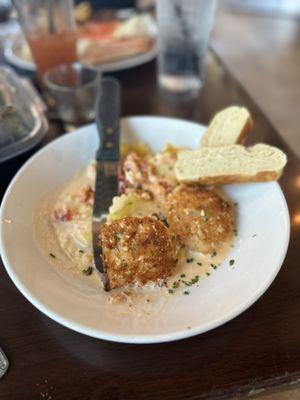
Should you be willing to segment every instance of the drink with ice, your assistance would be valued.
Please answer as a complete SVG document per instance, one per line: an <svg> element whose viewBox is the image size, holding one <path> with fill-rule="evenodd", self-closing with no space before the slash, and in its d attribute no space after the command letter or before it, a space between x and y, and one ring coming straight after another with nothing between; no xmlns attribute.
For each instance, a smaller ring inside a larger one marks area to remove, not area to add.
<svg viewBox="0 0 300 400"><path fill-rule="evenodd" d="M159 0L157 3L157 12L159 27L159 47L158 70L158 82L161 87L168 91L191 95L197 94L203 83L203 64L212 24L215 5L215 0Z"/></svg>

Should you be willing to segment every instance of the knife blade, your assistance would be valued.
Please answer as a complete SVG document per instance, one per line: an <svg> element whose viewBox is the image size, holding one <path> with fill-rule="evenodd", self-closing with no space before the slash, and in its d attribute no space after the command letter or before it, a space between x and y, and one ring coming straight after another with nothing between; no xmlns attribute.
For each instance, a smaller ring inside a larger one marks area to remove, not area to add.
<svg viewBox="0 0 300 400"><path fill-rule="evenodd" d="M109 290L109 287L102 259L102 251L100 243L99 236L102 224L106 222L108 210L112 202L112 198L118 194L118 178L119 156L119 129L120 107L120 87L118 81L112 78L107 78L102 80L100 90L96 104L96 123L99 135L100 144L96 156L96 176L92 224L93 249L94 261L95 266L102 280L105 290Z"/></svg>
<svg viewBox="0 0 300 400"><path fill-rule="evenodd" d="M0 379L7 372L9 364L8 360L4 352L0 346Z"/></svg>

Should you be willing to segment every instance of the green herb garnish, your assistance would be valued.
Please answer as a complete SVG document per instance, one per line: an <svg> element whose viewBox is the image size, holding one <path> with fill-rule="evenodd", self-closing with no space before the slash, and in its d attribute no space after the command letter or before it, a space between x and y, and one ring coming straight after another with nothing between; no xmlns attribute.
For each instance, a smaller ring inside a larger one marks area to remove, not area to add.
<svg viewBox="0 0 300 400"><path fill-rule="evenodd" d="M165 216L160 213L160 215L156 213L152 213L152 217L153 216L163 223L167 228L169 228L169 224L168 221Z"/></svg>
<svg viewBox="0 0 300 400"><path fill-rule="evenodd" d="M188 263L192 263L194 260L194 258L187 258L186 261Z"/></svg>
<svg viewBox="0 0 300 400"><path fill-rule="evenodd" d="M205 273L207 274L205 275L210 276L210 273L208 272Z"/></svg>
<svg viewBox="0 0 300 400"><path fill-rule="evenodd" d="M186 274L181 274L180 277L182 277L182 278L186 276Z"/></svg>
<svg viewBox="0 0 300 400"><path fill-rule="evenodd" d="M202 263L201 262L197 262L197 265L202 266Z"/></svg>
<svg viewBox="0 0 300 400"><path fill-rule="evenodd" d="M56 257L53 253L49 253L49 254L52 258L56 258Z"/></svg>
<svg viewBox="0 0 300 400"><path fill-rule="evenodd" d="M81 249L80 248L79 253L83 254L85 252Z"/></svg>
<svg viewBox="0 0 300 400"><path fill-rule="evenodd" d="M199 275L197 275L189 281L188 282L183 280L182 282L187 286L191 286L198 282L199 280Z"/></svg>
<svg viewBox="0 0 300 400"><path fill-rule="evenodd" d="M218 268L217 265L213 264L210 264L213 269L217 269Z"/></svg>
<svg viewBox="0 0 300 400"><path fill-rule="evenodd" d="M236 229L233 230L235 236L239 235L238 234L238 230Z"/></svg>
<svg viewBox="0 0 300 400"><path fill-rule="evenodd" d="M166 218L164 216L161 220L161 222L163 222L166 227L169 228L170 226Z"/></svg>
<svg viewBox="0 0 300 400"><path fill-rule="evenodd" d="M257 234L253 234L252 237L253 238L257 236Z"/></svg>
<svg viewBox="0 0 300 400"><path fill-rule="evenodd" d="M229 262L230 266L232 266L235 262L234 258L233 260L232 258Z"/></svg>
<svg viewBox="0 0 300 400"><path fill-rule="evenodd" d="M185 295L189 295L191 293L188 291L184 291L183 294Z"/></svg>
<svg viewBox="0 0 300 400"><path fill-rule="evenodd" d="M211 257L215 257L217 254L217 252L215 250L212 254L211 252Z"/></svg>
<svg viewBox="0 0 300 400"><path fill-rule="evenodd" d="M167 291L171 294L175 293L174 292L174 290L170 289Z"/></svg>

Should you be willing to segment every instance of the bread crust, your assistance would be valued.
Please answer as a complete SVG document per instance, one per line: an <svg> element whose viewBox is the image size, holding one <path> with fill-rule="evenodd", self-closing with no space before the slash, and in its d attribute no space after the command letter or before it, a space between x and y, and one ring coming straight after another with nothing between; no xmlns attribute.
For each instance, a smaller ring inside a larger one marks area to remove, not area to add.
<svg viewBox="0 0 300 400"><path fill-rule="evenodd" d="M250 114L248 118L248 119L237 140L236 143L239 144L243 143L246 137L251 130L252 130L253 126L253 120Z"/></svg>
<svg viewBox="0 0 300 400"><path fill-rule="evenodd" d="M283 169L276 171L262 171L252 176L248 175L225 175L201 177L196 180L179 179L180 182L188 184L193 184L197 183L201 185L220 185L241 183L262 182L268 182L278 180L282 174Z"/></svg>

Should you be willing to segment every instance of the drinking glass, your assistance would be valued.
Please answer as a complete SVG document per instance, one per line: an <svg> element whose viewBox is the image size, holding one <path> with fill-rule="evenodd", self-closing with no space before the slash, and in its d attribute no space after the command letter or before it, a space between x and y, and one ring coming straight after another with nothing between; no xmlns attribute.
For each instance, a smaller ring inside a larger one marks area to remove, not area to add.
<svg viewBox="0 0 300 400"><path fill-rule="evenodd" d="M76 36L73 1L71 0L13 0L13 3L17 10L20 23L32 52L33 57L37 67L40 80L46 71L59 64L70 63L77 61L76 42Z"/></svg>
<svg viewBox="0 0 300 400"><path fill-rule="evenodd" d="M100 74L98 71L87 68L78 63L70 63L57 66L46 72L44 76L44 84L49 91L55 102L57 110L61 119L68 124L78 126L95 119L95 104L96 98L99 88L100 78Z"/></svg>
<svg viewBox="0 0 300 400"><path fill-rule="evenodd" d="M183 95L191 96L198 95L199 91L203 84L203 71L204 61L213 20L216 0L159 0L157 3L157 14L159 29L158 83L160 87L170 92L174 92Z"/></svg>

